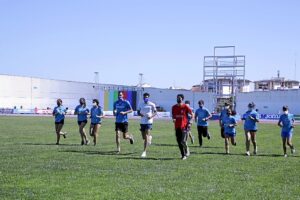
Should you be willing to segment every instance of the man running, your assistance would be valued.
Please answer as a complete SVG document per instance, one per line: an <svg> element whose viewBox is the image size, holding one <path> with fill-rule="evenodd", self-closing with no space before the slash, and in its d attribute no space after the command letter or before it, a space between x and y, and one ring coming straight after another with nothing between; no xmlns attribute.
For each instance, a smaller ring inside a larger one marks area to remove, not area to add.
<svg viewBox="0 0 300 200"><path fill-rule="evenodd" d="M210 139L210 134L208 131L208 125L209 125L207 121L212 117L212 116L208 109L204 107L204 102L205 101L201 100L197 103L199 104L199 108L196 110L195 115L195 120L197 123L198 136L199 142L199 146L202 147L203 143L202 137L207 137L209 141Z"/></svg>
<svg viewBox="0 0 300 200"><path fill-rule="evenodd" d="M228 111L230 107L229 103L225 102L224 107L225 108L221 111L219 119L219 124L221 128L221 137L224 138L225 138L224 129L225 129L224 124L225 120L226 120L228 115Z"/></svg>
<svg viewBox="0 0 300 200"><path fill-rule="evenodd" d="M153 118L156 116L157 112L155 104L150 101L149 100L150 94L148 93L144 93L143 96L143 101L140 105L138 111L138 115L141 116L140 129L144 143L144 150L141 156L143 158L147 157L146 156L146 152L148 145L152 144L151 143L152 137L150 133L151 129L152 131Z"/></svg>
<svg viewBox="0 0 300 200"><path fill-rule="evenodd" d="M133 112L132 108L128 100L123 99L123 92L120 91L118 94L118 99L115 103L114 101L113 110L115 117L116 115L115 129L116 133L116 137L117 153L120 153L121 149L120 148L120 134L123 133L123 138L130 141L130 145L134 143L134 140L133 135L129 135L128 132L128 118L127 114Z"/></svg>
<svg viewBox="0 0 300 200"><path fill-rule="evenodd" d="M187 144L186 140L187 142L188 133L187 135L188 117L186 117L190 114L193 118L193 113L191 109L186 105L183 102L184 98L184 94L178 94L177 97L177 104L175 104L172 108L172 116L175 127L176 137L179 149L180 149L181 154L181 158L182 160L186 160L190 153Z"/></svg>

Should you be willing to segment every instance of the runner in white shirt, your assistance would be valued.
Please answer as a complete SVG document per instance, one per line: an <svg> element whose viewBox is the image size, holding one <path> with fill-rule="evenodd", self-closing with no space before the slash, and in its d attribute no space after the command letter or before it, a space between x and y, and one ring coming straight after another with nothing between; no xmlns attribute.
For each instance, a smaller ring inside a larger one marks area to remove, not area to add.
<svg viewBox="0 0 300 200"><path fill-rule="evenodd" d="M144 93L143 96L143 101L140 105L138 109L138 115L141 116L141 120L140 124L141 128L140 131L141 131L144 142L144 150L141 156L143 158L147 157L146 156L146 152L147 146L151 144L152 137L150 133L151 129L152 131L153 118L156 116L157 112L155 104L149 101L149 97L150 97L149 93Z"/></svg>

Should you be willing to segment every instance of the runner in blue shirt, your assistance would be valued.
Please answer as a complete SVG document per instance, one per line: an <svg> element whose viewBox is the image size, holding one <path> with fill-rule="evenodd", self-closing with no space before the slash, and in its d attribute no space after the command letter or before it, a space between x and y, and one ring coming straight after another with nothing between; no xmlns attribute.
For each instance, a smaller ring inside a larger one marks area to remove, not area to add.
<svg viewBox="0 0 300 200"><path fill-rule="evenodd" d="M93 138L94 146L95 146L97 142L98 132L101 126L102 120L103 116L104 118L103 110L101 106L99 106L99 102L98 99L93 99L93 107L91 109L91 114L90 119L91 117L90 132L90 137L91 135L94 139Z"/></svg>
<svg viewBox="0 0 300 200"><path fill-rule="evenodd" d="M248 104L248 111L242 116L242 120L244 120L244 125L246 144L246 155L249 156L250 156L250 140L252 141L253 147L254 148L253 153L255 156L257 153L257 144L256 140L257 126L257 122L259 122L259 117L258 113L254 110L255 106L256 105L252 102Z"/></svg>
<svg viewBox="0 0 300 200"><path fill-rule="evenodd" d="M120 91L118 94L118 99L115 103L114 101L113 110L114 114L116 117L115 127L116 135L117 153L120 153L120 134L123 133L123 138L129 140L131 145L132 143L133 145L134 141L133 135L128 134L128 118L127 114L133 112L132 108L128 100L123 99L123 92Z"/></svg>
<svg viewBox="0 0 300 200"><path fill-rule="evenodd" d="M63 135L64 138L66 138L66 132L63 132L61 131L64 125L64 121L66 112L67 112L67 108L66 108L62 105L62 101L61 99L57 99L57 105L53 110L52 114L55 116L55 127L57 138L56 146L57 145L59 145L60 137L60 135Z"/></svg>
<svg viewBox="0 0 300 200"><path fill-rule="evenodd" d="M197 103L199 104L199 108L196 110L195 115L195 121L197 124L198 136L199 142L199 146L201 147L203 143L202 137L207 137L209 141L210 137L210 135L208 131L208 122L207 122L212 116L208 109L204 107L204 102L205 101L201 100Z"/></svg>
<svg viewBox="0 0 300 200"><path fill-rule="evenodd" d="M287 148L287 144L290 147L292 155L293 154L295 153L295 149L292 143L293 130L294 126L294 115L289 113L288 106L283 106L282 111L283 109L283 114L281 115L279 120L278 122L278 126L280 126L282 128L281 133L282 141L283 145L284 157L287 157L287 151L286 153Z"/></svg>
<svg viewBox="0 0 300 200"><path fill-rule="evenodd" d="M221 137L224 138L225 138L224 129L224 123L225 117L226 119L228 115L227 114L228 111L230 107L229 103L225 102L224 107L224 108L221 112L219 118L219 124L221 128Z"/></svg>
<svg viewBox="0 0 300 200"><path fill-rule="evenodd" d="M235 117L236 113L235 111L231 111L229 108L227 111L227 116L224 116L223 119L224 132L225 140L225 150L226 154L229 154L229 139L231 140L231 144L234 146L236 146L235 135L236 137L236 131L235 126L237 126L237 122Z"/></svg>
<svg viewBox="0 0 300 200"><path fill-rule="evenodd" d="M80 104L75 109L75 113L73 114L77 115L78 124L79 128L79 132L81 136L81 145L88 145L89 143L89 141L85 132L84 126L85 127L87 123L87 115L89 114L89 110L86 106L86 102L84 98L80 98L79 102Z"/></svg>

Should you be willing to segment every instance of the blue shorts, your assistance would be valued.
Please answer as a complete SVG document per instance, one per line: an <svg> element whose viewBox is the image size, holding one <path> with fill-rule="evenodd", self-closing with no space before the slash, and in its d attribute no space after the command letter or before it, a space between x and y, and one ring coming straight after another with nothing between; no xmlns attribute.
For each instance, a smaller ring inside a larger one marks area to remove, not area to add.
<svg viewBox="0 0 300 200"><path fill-rule="evenodd" d="M235 137L236 135L236 133L226 133L225 131L225 137Z"/></svg>
<svg viewBox="0 0 300 200"><path fill-rule="evenodd" d="M81 123L85 123L85 124L89 121L85 120L83 121L78 121L78 124L80 127Z"/></svg>
<svg viewBox="0 0 300 200"><path fill-rule="evenodd" d="M281 137L284 138L288 138L288 139L292 137L293 135L293 131L282 131L281 133Z"/></svg>
<svg viewBox="0 0 300 200"><path fill-rule="evenodd" d="M152 124L140 124L140 128L141 126L140 131L142 131L143 132L147 130L152 130Z"/></svg>

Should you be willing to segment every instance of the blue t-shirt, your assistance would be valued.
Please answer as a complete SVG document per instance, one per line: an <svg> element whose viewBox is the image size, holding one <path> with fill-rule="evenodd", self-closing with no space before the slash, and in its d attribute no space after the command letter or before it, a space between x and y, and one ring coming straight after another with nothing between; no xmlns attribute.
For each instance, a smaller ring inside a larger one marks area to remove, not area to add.
<svg viewBox="0 0 300 200"><path fill-rule="evenodd" d="M203 107L202 108L198 108L195 113L195 118L198 118L197 123L198 126L208 126L208 122L206 121L204 121L202 120L210 116L211 114L208 110L207 108Z"/></svg>
<svg viewBox="0 0 300 200"><path fill-rule="evenodd" d="M86 106L85 108L80 105L78 105L75 109L75 113L77 113L77 118L79 122L81 122L87 120L87 116L89 112L89 110Z"/></svg>
<svg viewBox="0 0 300 200"><path fill-rule="evenodd" d="M235 126L230 127L232 126L229 125L235 125L237 122L234 116L228 116L224 117L224 122L223 120L224 126L224 131L226 135L226 133L229 134L235 134L236 132Z"/></svg>
<svg viewBox="0 0 300 200"><path fill-rule="evenodd" d="M128 118L127 114L123 115L119 113L121 112L126 112L130 110L132 110L132 108L129 102L130 101L124 100L118 100L114 103L113 108L113 110L116 111L116 123L124 123L128 122Z"/></svg>
<svg viewBox="0 0 300 200"><path fill-rule="evenodd" d="M96 124L101 123L102 119L97 116L102 116L103 114L103 110L101 106L95 107L93 106L91 109L91 123Z"/></svg>
<svg viewBox="0 0 300 200"><path fill-rule="evenodd" d="M53 109L53 113L55 117L55 122L60 122L65 119L65 114L67 110L64 106L57 106Z"/></svg>
<svg viewBox="0 0 300 200"><path fill-rule="evenodd" d="M280 117L279 122L282 123L282 132L289 132L293 131L293 128L292 128L294 121L294 115L292 114L282 114Z"/></svg>
<svg viewBox="0 0 300 200"><path fill-rule="evenodd" d="M227 114L228 110L229 109L223 109L220 114L220 118L222 126L224 126L224 123L225 119L229 116Z"/></svg>
<svg viewBox="0 0 300 200"><path fill-rule="evenodd" d="M253 117L253 118L258 120L259 119L259 115L256 111L252 110L254 111L247 111L244 115L243 113L242 120L245 120L244 125L244 130L249 131L253 130L256 131L257 129L257 125L256 120L252 120L250 117L250 116Z"/></svg>

